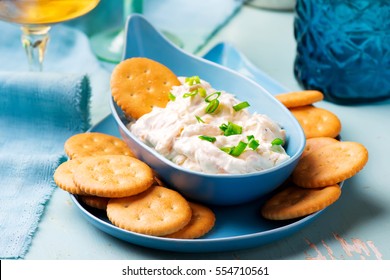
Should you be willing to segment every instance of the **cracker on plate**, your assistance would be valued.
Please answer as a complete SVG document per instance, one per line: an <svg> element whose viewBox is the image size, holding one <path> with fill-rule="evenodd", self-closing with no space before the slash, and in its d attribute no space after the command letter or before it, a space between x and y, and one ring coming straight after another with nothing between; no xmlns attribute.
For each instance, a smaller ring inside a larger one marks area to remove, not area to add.
<svg viewBox="0 0 390 280"><path fill-rule="evenodd" d="M355 175L364 167L368 160L368 150L361 144L356 142L340 141L320 148L308 154L300 159L292 174L292 181L299 186L309 188L323 187L341 182Z"/></svg>
<svg viewBox="0 0 390 280"><path fill-rule="evenodd" d="M204 235L210 231L213 227L215 223L215 215L211 209L201 204L196 203L192 202L189 202L192 212L192 217L189 223L183 228L178 231L171 234L164 236L170 238L187 239L191 239L198 238Z"/></svg>
<svg viewBox="0 0 390 280"><path fill-rule="evenodd" d="M302 91L298 91L279 94L275 95L276 99L277 99L284 105L288 108L292 108L304 106L323 100L324 96L323 95L320 91L314 90L304 90Z"/></svg>
<svg viewBox="0 0 390 280"><path fill-rule="evenodd" d="M123 140L117 137L110 135L102 133L96 132L88 132L76 134L70 137L65 141L64 148L65 152L70 159L81 157L100 155L113 155L117 154L121 155L134 156L134 154L132 151Z"/></svg>
<svg viewBox="0 0 390 280"><path fill-rule="evenodd" d="M321 210L335 202L341 196L341 188L337 184L321 188L311 189L302 188L290 183L290 184L283 188L266 201L261 210L261 214L264 218L272 220L285 220L302 217Z"/></svg>
<svg viewBox="0 0 390 280"><path fill-rule="evenodd" d="M310 105L305 106L293 108L290 109L291 112L296 118L300 124L304 131L306 138L321 137L330 137L334 138L338 136L341 130L341 123L338 117L334 114L328 110Z"/></svg>
<svg viewBox="0 0 390 280"><path fill-rule="evenodd" d="M97 156L91 157L83 161L75 170L73 175L73 179L75 183L81 190L85 194L104 197L124 197L134 195L144 191L153 185L153 172L151 168L143 162L133 157L121 155L101 155Z"/></svg>
<svg viewBox="0 0 390 280"><path fill-rule="evenodd" d="M123 229L139 233L156 236L164 236L180 230L190 222L192 216L192 212L189 204L185 198L176 191L160 186L154 186L137 195L123 198L114 198L109 200L107 207L107 217L113 224Z"/></svg>

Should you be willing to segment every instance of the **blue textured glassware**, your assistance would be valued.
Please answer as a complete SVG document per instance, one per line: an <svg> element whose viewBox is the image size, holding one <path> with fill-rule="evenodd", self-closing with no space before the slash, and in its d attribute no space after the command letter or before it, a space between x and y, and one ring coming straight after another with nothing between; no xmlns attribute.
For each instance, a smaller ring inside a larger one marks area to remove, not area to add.
<svg viewBox="0 0 390 280"><path fill-rule="evenodd" d="M299 83L306 89L316 89L323 92L326 100L337 103L344 104L362 103L390 98L390 0L297 0L294 24L294 33L297 44L297 53L294 65L294 74Z"/></svg>

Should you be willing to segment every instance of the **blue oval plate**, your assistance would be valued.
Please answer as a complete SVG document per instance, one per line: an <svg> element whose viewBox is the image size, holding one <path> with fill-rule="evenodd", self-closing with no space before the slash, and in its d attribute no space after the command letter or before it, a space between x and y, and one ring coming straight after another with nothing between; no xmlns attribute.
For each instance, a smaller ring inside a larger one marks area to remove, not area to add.
<svg viewBox="0 0 390 280"><path fill-rule="evenodd" d="M82 203L77 196L71 195L72 200L83 215L90 223L99 229L113 236L128 242L139 245L152 248L180 252L214 252L244 249L258 246L278 240L291 235L299 230L315 218L320 212L311 215L300 219L285 221L270 221L262 218L259 211L264 202L267 197L246 204L235 206L210 206L216 216L216 223L213 229L206 235L199 239L186 240L157 237L139 234L121 229L111 224L106 215L105 211L91 208ZM109 115L89 131L100 132L120 137L115 120L112 115Z"/></svg>
<svg viewBox="0 0 390 280"><path fill-rule="evenodd" d="M132 232L121 229L111 224L106 215L105 211L94 209L87 206L80 201L77 196L70 195L73 201L84 217L90 223L97 228L110 235L130 243L151 248L179 252L213 252L230 251L251 248L276 241L291 235L306 226L322 213L323 210L303 218L285 221L270 221L262 218L259 211L264 202L269 196L267 196L246 204L235 206L210 206L216 215L216 223L214 227L208 234L201 238L188 240L163 238L145 235ZM256 82L264 86L270 93L274 94L288 91L260 70L255 67L239 52L231 45L224 43L220 43L207 53L204 58L223 65L242 73ZM113 116L109 115L89 131L100 132L120 137L117 126Z"/></svg>

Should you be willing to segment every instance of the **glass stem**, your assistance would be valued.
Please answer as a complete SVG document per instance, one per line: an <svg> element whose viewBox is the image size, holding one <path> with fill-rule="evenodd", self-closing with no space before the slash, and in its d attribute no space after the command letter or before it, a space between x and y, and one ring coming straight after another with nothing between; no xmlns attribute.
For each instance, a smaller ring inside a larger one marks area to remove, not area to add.
<svg viewBox="0 0 390 280"><path fill-rule="evenodd" d="M22 32L22 43L28 57L29 67L30 71L42 71L43 63L44 58L47 44L49 40L49 34L50 26L21 26Z"/></svg>

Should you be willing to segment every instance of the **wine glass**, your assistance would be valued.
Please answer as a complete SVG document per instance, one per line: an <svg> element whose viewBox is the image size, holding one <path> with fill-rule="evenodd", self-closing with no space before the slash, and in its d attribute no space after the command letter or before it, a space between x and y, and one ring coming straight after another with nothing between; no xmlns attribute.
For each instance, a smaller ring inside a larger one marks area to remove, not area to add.
<svg viewBox="0 0 390 280"><path fill-rule="evenodd" d="M124 46L125 34L124 35L125 30L122 28L118 29L108 30L101 32L97 33L90 38L92 50L96 55L99 59L113 63L118 63L122 59L122 55ZM144 0L123 0L123 19L126 20L129 15L134 13L141 14L144 12ZM160 31L173 43L182 49L184 47L183 43L178 37L171 33L165 30Z"/></svg>
<svg viewBox="0 0 390 280"><path fill-rule="evenodd" d="M100 0L4 0L0 2L0 20L20 24L22 32L21 40L27 55L29 67L30 71L42 71L46 47L49 40L49 32L52 24L66 21L84 15L96 7Z"/></svg>

